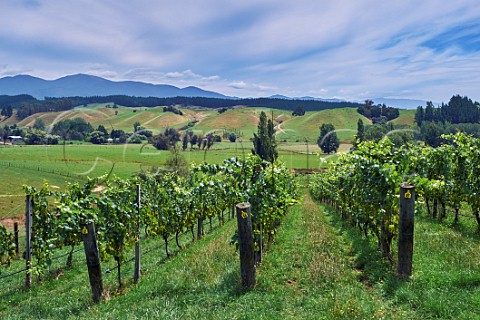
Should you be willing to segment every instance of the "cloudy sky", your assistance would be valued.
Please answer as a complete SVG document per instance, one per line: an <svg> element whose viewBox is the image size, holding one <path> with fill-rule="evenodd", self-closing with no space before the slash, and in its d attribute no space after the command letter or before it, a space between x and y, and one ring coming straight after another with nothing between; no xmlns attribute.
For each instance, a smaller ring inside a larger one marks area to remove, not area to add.
<svg viewBox="0 0 480 320"><path fill-rule="evenodd" d="M172 1L142 0L0 0L0 77L18 74L28 74L48 79L79 73L98 75L115 81L130 80L170 84L182 87L191 85L239 97L255 97L276 94L357 100L379 97L412 98L447 102L453 94L465 95L480 101L480 5L477 0L413 0L390 1L380 0L244 0L238 1L216 0L178 0Z"/></svg>

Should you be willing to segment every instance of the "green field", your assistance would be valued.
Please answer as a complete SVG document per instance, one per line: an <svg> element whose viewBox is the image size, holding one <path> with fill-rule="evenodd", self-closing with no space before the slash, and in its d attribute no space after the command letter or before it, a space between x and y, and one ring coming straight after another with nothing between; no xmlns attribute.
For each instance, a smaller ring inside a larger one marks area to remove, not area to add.
<svg viewBox="0 0 480 320"><path fill-rule="evenodd" d="M414 124L414 122L415 114L416 110L399 110L400 114L399 117L391 121L393 124L398 125L410 125Z"/></svg>
<svg viewBox="0 0 480 320"><path fill-rule="evenodd" d="M160 151L149 145L128 144L122 145L93 145L88 143L51 146L6 146L0 145L0 178L3 182L0 186L0 218L10 217L22 215L24 209L23 184L39 187L46 181L51 185L63 188L67 182L83 181L88 177L95 177L110 173L124 178L131 177L133 174L159 167L164 167L167 159L170 155L170 151ZM279 151L279 158L289 169L318 168L326 166L324 158L332 158L324 155L320 155L321 151L315 143L308 146L309 155L305 144L284 144L280 143L278 147ZM252 143L248 141L234 143L228 142L216 143L209 151L197 150L180 152L189 163L200 163L205 161L212 163L220 163L225 159L237 156L241 158L251 153ZM350 145L342 145L339 151L347 151Z"/></svg>
<svg viewBox="0 0 480 320"><path fill-rule="evenodd" d="M332 109L315 112L308 112L303 116L299 117L295 117L282 123L281 127L286 132L278 134L279 139L286 139L292 141L304 141L306 137L311 143L316 143L320 132L320 126L325 123L332 123L335 127L337 131L337 135L341 141L349 143L352 141L356 132L358 119L362 119L365 125L371 123L371 121L357 113L356 109L348 108L342 108L340 109Z"/></svg>

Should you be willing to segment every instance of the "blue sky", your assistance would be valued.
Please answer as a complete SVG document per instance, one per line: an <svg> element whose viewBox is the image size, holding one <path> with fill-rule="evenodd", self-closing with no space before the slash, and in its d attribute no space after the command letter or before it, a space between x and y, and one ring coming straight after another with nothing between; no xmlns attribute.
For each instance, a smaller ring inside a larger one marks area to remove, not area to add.
<svg viewBox="0 0 480 320"><path fill-rule="evenodd" d="M453 94L465 95L480 101L480 5L477 0L438 1L332 0L313 1L261 0L226 1L222 0L159 1L155 0L1 0L0 5L0 77L18 74L29 74L48 79L54 79L68 74L85 73L101 76L115 81L130 80L170 84L182 87L193 85L237 97L256 97L276 94L357 100L379 97L411 98L447 102Z"/></svg>

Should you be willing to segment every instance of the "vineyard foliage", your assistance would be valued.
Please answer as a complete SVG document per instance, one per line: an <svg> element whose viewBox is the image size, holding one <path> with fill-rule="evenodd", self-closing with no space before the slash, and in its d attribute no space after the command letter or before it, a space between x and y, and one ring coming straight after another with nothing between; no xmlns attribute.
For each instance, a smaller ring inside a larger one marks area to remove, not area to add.
<svg viewBox="0 0 480 320"><path fill-rule="evenodd" d="M355 151L342 155L324 172L317 175L312 184L311 193L316 199L336 206L342 217L363 232L365 236L374 235L384 256L391 260L391 244L398 232L399 210L399 190L401 182L406 181L416 185L416 193L425 200L428 213L436 218L439 203L441 207L441 218L446 218L448 206L455 210L455 222L458 222L459 211L463 203L469 204L480 227L480 140L462 133L441 136L445 143L436 148L418 144L410 144L397 149L387 137L377 142L362 142Z"/></svg>
<svg viewBox="0 0 480 320"><path fill-rule="evenodd" d="M252 217L255 229L272 236L288 206L296 201L296 184L292 175L282 164L264 162L254 155L243 160L235 158L225 160L222 165L205 163L193 165L187 176L180 176L173 173L151 174L142 174L130 179L123 179L104 176L89 180L83 185L77 183L69 184L64 192L52 191L47 183L38 190L33 187L25 186L25 193L31 196L33 203L33 221L32 252L35 266L33 270L37 275L41 275L49 268L54 252L63 247L74 247L82 242L82 227L91 222L95 223L99 250L103 261L113 257L119 265L126 259L126 249L136 244L139 240L141 231L148 236L159 236L165 240L168 255L168 239L172 236L191 230L193 235L194 223L216 216L221 217L224 212L231 209L237 202L250 202L252 206ZM0 257L2 264L7 265L14 256L13 235L0 225Z"/></svg>
<svg viewBox="0 0 480 320"><path fill-rule="evenodd" d="M6 229L3 225L0 225L0 264L10 265L11 260L15 257L15 252L14 237L12 233L8 233ZM1 268L0 271L1 273Z"/></svg>

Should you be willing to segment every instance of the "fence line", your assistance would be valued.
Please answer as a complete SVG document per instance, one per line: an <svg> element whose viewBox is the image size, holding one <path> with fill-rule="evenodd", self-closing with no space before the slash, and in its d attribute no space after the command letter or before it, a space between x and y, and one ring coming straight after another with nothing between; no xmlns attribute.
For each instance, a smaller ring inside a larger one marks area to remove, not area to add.
<svg viewBox="0 0 480 320"><path fill-rule="evenodd" d="M470 210L466 210L462 208L461 208L459 212L459 217L474 218L475 218L474 212ZM446 206L445 209L445 214L455 214L456 212L454 209L449 206ZM443 210L440 205L438 205L437 214L439 214L443 212ZM427 210L427 207L425 203L422 204L422 205L425 210Z"/></svg>
<svg viewBox="0 0 480 320"><path fill-rule="evenodd" d="M141 252L142 255L146 255L165 246L165 242L162 238L160 244ZM28 270L24 267L23 269L12 272L4 275L0 275L0 280L6 279L26 271ZM65 257L71 253L67 253L52 257L51 260L58 260ZM104 273L108 274L113 272L117 272L116 265L111 268L107 268ZM84 250L83 244L79 244L79 248L74 250L72 254L75 254ZM218 222L217 229L220 225L220 221L217 216L212 217L212 222ZM191 232L191 230L187 230L179 234L179 237L182 237ZM123 265L131 262L135 260L135 257L133 257L124 261ZM173 236L167 241L170 243L175 240L175 236ZM140 239L145 240L148 236L145 236ZM32 269L37 266L36 264L31 266ZM153 237L148 237L148 238L152 238Z"/></svg>
<svg viewBox="0 0 480 320"><path fill-rule="evenodd" d="M84 180L86 179L86 177L81 175L75 174L73 174L67 171L63 171L54 169L50 169L42 168L41 166L29 165L24 164L26 163L21 163L13 161L8 161L2 160L4 161L0 161L0 166L6 167L10 167L22 169L42 172L47 173L73 178Z"/></svg>

